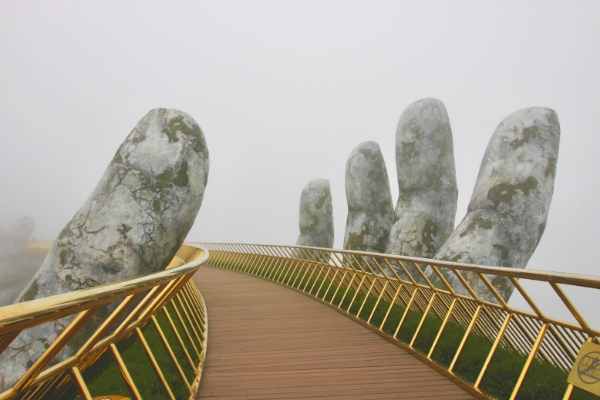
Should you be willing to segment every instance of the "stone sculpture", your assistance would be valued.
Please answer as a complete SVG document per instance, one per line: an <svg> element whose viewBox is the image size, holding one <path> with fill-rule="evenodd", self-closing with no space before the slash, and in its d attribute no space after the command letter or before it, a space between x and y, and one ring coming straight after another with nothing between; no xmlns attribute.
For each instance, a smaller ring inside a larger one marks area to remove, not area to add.
<svg viewBox="0 0 600 400"><path fill-rule="evenodd" d="M394 218L394 214L390 191L389 182L385 164L379 145L371 140L361 144L353 150L346 164L346 194L348 206L348 211L344 241L344 248L350 250L360 250L374 252L385 252L391 226Z"/></svg>
<svg viewBox="0 0 600 400"><path fill-rule="evenodd" d="M439 99L427 98L413 103L401 114L396 133L396 160L399 195L395 212L395 222L392 227L386 252L392 254L431 258L446 240L453 231L456 211L457 192L452 134L449 119L444 105Z"/></svg>
<svg viewBox="0 0 600 400"><path fill-rule="evenodd" d="M70 291L92 287L103 283L120 281L161 270L168 263L182 243L193 223L201 205L207 181L209 166L208 149L201 129L189 115L173 109L153 109L142 118L120 147L91 196L59 234L43 264L17 301L24 301ZM4 378L4 384L10 384L43 352L61 330L65 320L50 323L22 332L0 356L0 376Z"/></svg>
<svg viewBox="0 0 600 400"><path fill-rule="evenodd" d="M436 259L493 266L524 268L537 246L545 228L553 192L559 146L560 128L557 114L549 108L531 107L514 112L499 124L488 145L466 215L462 221L436 255ZM481 296L492 301L497 301L476 275L466 274L469 281ZM492 282L504 299L508 299L514 289L508 279L496 277ZM455 288L461 289L462 285L454 275L447 276Z"/></svg>
<svg viewBox="0 0 600 400"><path fill-rule="evenodd" d="M333 247L334 237L334 228L333 221L332 200L329 181L325 179L313 179L303 189L301 195L299 213L299 224L300 234L297 241L297 245L328 248Z"/></svg>

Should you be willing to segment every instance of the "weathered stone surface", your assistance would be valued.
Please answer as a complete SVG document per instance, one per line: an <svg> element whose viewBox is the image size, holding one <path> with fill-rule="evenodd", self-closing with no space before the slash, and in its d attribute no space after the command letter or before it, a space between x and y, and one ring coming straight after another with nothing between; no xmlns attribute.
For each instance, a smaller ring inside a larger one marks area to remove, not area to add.
<svg viewBox="0 0 600 400"><path fill-rule="evenodd" d="M154 109L144 116L122 144L91 196L60 233L40 269L20 296L19 301L23 301L127 279L163 269L178 249L192 225L201 204L207 181L209 165L207 145L198 124L186 113L169 109ZM8 384L23 372L26 365L40 355L61 329L61 322L31 329L18 336L0 358L0 375Z"/></svg>
<svg viewBox="0 0 600 400"><path fill-rule="evenodd" d="M379 145L371 141L360 144L353 150L346 164L346 194L348 205L348 211L344 243L344 249L378 252L384 252L393 220L394 214L389 185L389 181L384 160Z"/></svg>
<svg viewBox="0 0 600 400"><path fill-rule="evenodd" d="M437 259L485 265L524 268L540 240L545 228L553 190L559 146L560 130L558 117L552 109L534 107L516 111L500 123L490 141L481 165L476 185L465 217L436 255ZM504 298L509 299L513 289L509 281L502 278L496 278L493 282ZM493 300L490 294L474 276L469 277L484 297ZM462 286L450 275L456 288Z"/></svg>
<svg viewBox="0 0 600 400"><path fill-rule="evenodd" d="M431 258L446 240L453 231L456 211L457 193L452 133L447 112L443 103L438 99L426 98L411 104L401 115L396 134L396 160L399 194L395 212L395 221L392 227L386 253Z"/></svg>
<svg viewBox="0 0 600 400"><path fill-rule="evenodd" d="M310 181L303 189L301 195L299 213L299 224L300 234L297 241L297 245L307 246L332 248L334 240L334 229L333 220L332 201L329 181L325 179L316 179Z"/></svg>

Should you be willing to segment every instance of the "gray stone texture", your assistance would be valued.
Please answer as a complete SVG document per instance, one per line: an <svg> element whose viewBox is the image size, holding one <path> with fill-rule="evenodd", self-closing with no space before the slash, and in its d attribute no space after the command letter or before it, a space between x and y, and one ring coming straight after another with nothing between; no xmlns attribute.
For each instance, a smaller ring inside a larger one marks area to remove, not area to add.
<svg viewBox="0 0 600 400"><path fill-rule="evenodd" d="M379 145L371 140L361 144L354 149L346 163L346 194L348 205L348 211L344 241L344 248L350 250L359 250L384 253L386 247L391 226L394 218L394 214L390 191L388 175L385 164Z"/></svg>
<svg viewBox="0 0 600 400"><path fill-rule="evenodd" d="M549 108L532 107L516 111L500 123L490 141L483 159L467 213L462 221L436 255L437 259L493 266L524 268L537 246L545 229L553 191L559 147L560 129L557 114ZM492 282L505 299L509 298L513 289L512 284L506 279L497 277ZM469 280L484 298L496 301L475 275L468 275ZM450 274L453 285L459 288L463 286Z"/></svg>
<svg viewBox="0 0 600 400"><path fill-rule="evenodd" d="M426 98L411 104L401 115L396 133L396 162L399 192L395 213L395 221L392 227L386 252L392 254L431 258L446 240L453 231L456 211L457 193L452 133L448 115L444 105L439 99Z"/></svg>
<svg viewBox="0 0 600 400"><path fill-rule="evenodd" d="M330 248L333 246L334 238L334 230L332 204L332 200L329 181L325 179L316 179L310 181L303 189L301 194L299 212L299 224L300 234L297 241L297 245Z"/></svg>
<svg viewBox="0 0 600 400"><path fill-rule="evenodd" d="M209 166L208 149L201 129L189 115L173 109L154 109L143 117L122 144L90 197L59 234L43 264L17 301L24 301L128 279L162 270L179 248L192 225L200 207L207 182ZM24 331L0 357L0 375L7 385L21 374L29 363L37 358L56 336L66 321L62 320Z"/></svg>

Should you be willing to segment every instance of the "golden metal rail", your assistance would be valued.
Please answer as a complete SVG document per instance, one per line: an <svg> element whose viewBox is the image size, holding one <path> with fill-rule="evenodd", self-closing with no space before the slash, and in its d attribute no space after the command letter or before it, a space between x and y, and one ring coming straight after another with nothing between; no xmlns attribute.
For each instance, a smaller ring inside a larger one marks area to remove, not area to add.
<svg viewBox="0 0 600 400"><path fill-rule="evenodd" d="M186 398L194 398L201 378L207 345L207 310L202 295L190 277L208 260L208 251L197 246L183 245L165 271L126 281L20 303L0 308L0 352L4 351L15 337L28 329L50 321L66 320L65 327L38 359L34 360L23 375L0 395L0 400L21 399L61 398L78 395L85 400L91 400L96 396L118 395L118 393L96 393L86 376L88 370L98 369L95 374L112 367L116 376L111 378L106 372L102 377L106 380L114 378L126 384L127 395L139 400L143 398L144 386L149 381L159 382L164 395L156 394L151 397L176 399L182 396L177 393L184 393ZM132 346L141 346L147 361L147 373L153 376L137 377L126 354ZM178 372L175 376L166 376L167 365ZM90 327L89 323L95 318L98 323Z"/></svg>
<svg viewBox="0 0 600 400"><path fill-rule="evenodd" d="M574 386L572 380L567 378L583 345L598 344L599 331L591 327L566 294L565 287L600 289L600 278L529 270L480 266L408 257L297 246L219 243L201 244L210 250L209 266L241 272L279 283L314 298L363 324L430 365L478 398L537 399L577 399L599 398ZM536 281L548 286L577 322L571 323L549 317L522 284L527 281ZM504 299L492 283L495 277L509 279L531 310L517 309ZM600 371L600 362L587 358L587 377L595 378ZM449 275L463 286L459 288L449 283ZM480 294L481 286L488 289L486 296ZM588 371L597 367L598 371Z"/></svg>

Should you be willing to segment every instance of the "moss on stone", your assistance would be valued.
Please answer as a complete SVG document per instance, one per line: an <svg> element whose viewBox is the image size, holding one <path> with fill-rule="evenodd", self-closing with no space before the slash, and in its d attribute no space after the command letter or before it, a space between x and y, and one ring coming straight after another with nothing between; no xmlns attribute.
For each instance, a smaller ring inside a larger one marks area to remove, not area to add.
<svg viewBox="0 0 600 400"><path fill-rule="evenodd" d="M161 202L160 198L154 198L152 202L152 208L155 213L158 214L162 211Z"/></svg>
<svg viewBox="0 0 600 400"><path fill-rule="evenodd" d="M494 244L492 245L493 249L497 251L499 255L499 261L500 259L499 265L503 265L503 266L507 264L509 260L509 253L510 255L509 249L505 246L498 244Z"/></svg>
<svg viewBox="0 0 600 400"><path fill-rule="evenodd" d="M69 248L62 248L59 253L59 261L62 266L66 266L69 262L73 257L73 251Z"/></svg>
<svg viewBox="0 0 600 400"><path fill-rule="evenodd" d="M361 231L361 233L352 233L352 232L348 234L348 238L346 242L345 248L349 250L364 250L364 235Z"/></svg>
<svg viewBox="0 0 600 400"><path fill-rule="evenodd" d="M488 191L487 198L493 202L496 207L502 203L507 203L511 202L514 196L519 192L525 195L527 195L538 187L539 183L535 177L530 176L524 181L516 184L502 183L494 186Z"/></svg>
<svg viewBox="0 0 600 400"><path fill-rule="evenodd" d="M180 187L184 187L189 184L188 169L188 163L184 160L179 167L174 168L168 167L161 173L156 177L156 189L162 189L169 188L173 185Z"/></svg>
<svg viewBox="0 0 600 400"><path fill-rule="evenodd" d="M179 187L184 187L188 186L189 182L188 173L188 165L187 161L184 160L181 164L181 165L178 169L173 181L174 184Z"/></svg>
<svg viewBox="0 0 600 400"><path fill-rule="evenodd" d="M548 160L544 173L545 173L545 177L550 177L550 176L554 177L555 175L557 160L555 157L550 157Z"/></svg>
<svg viewBox="0 0 600 400"><path fill-rule="evenodd" d="M133 228L127 224L121 223L117 229L119 233L124 239L127 237L127 233Z"/></svg>
<svg viewBox="0 0 600 400"><path fill-rule="evenodd" d="M416 143L414 142L403 142L401 147L401 151L400 152L403 159L407 160L411 160L417 157L418 153L416 147Z"/></svg>
<svg viewBox="0 0 600 400"><path fill-rule="evenodd" d="M522 129L521 137L513 139L510 144L513 149L521 146L531 140L535 139L535 137L541 133L542 129L538 126L530 126Z"/></svg>
<svg viewBox="0 0 600 400"><path fill-rule="evenodd" d="M142 132L140 131L136 131L136 132L131 139L132 143L137 144L145 140L146 139L146 135Z"/></svg>
<svg viewBox="0 0 600 400"><path fill-rule="evenodd" d="M206 147L200 127L194 124L188 125L183 115L178 115L168 120L167 125L163 130L163 132L171 143L180 141L177 132L187 136L192 141L192 146L196 152L203 153Z"/></svg>
<svg viewBox="0 0 600 400"><path fill-rule="evenodd" d="M460 233L460 237L463 237L471 232L476 229L483 229L487 230L492 229L493 225L492 221L489 220L477 214L470 222L464 230Z"/></svg>
<svg viewBox="0 0 600 400"><path fill-rule="evenodd" d="M122 159L120 148L119 151L117 151L113 158L112 163L122 163L123 161L123 157Z"/></svg>
<svg viewBox="0 0 600 400"><path fill-rule="evenodd" d="M321 209L325 206L327 198L328 197L326 193L322 192L321 192L316 202L315 201L315 206L317 209Z"/></svg>
<svg viewBox="0 0 600 400"><path fill-rule="evenodd" d="M166 188L171 186L172 185L173 177L173 169L169 167L170 168L167 168L161 173L156 177L156 185L158 189Z"/></svg>
<svg viewBox="0 0 600 400"><path fill-rule="evenodd" d="M431 219L427 219L424 224L421 234L421 241L420 243L422 247L421 252L422 255L428 257L433 256L437 248L436 238L437 238L439 232L439 228L437 224L432 221Z"/></svg>

